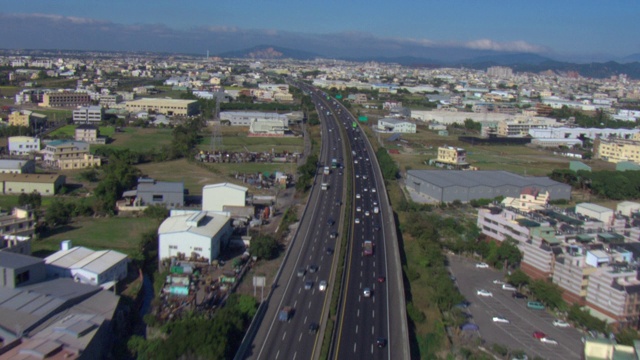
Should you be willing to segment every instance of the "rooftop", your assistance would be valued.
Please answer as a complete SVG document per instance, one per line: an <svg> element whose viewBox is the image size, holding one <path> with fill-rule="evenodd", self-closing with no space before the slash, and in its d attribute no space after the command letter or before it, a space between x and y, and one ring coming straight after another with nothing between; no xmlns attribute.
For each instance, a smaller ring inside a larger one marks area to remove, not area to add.
<svg viewBox="0 0 640 360"><path fill-rule="evenodd" d="M202 212L194 212L170 217L164 220L157 231L159 235L165 234L185 232L207 237L212 237L217 234L230 219L229 217L204 211ZM194 222L194 214L200 214L202 215L196 226Z"/></svg>
<svg viewBox="0 0 640 360"><path fill-rule="evenodd" d="M126 255L113 250L108 250L96 251L82 247L75 247L68 250L61 250L45 258L44 260L46 264L69 269L84 269L96 273L100 273L104 272L127 257Z"/></svg>
<svg viewBox="0 0 640 360"><path fill-rule="evenodd" d="M31 256L16 253L4 252L0 252L0 267L3 268L19 269L22 268L43 262L43 260L39 258Z"/></svg>
<svg viewBox="0 0 640 360"><path fill-rule="evenodd" d="M520 187L529 186L548 186L565 185L545 177L526 177L505 171L470 171L448 170L410 170L406 173L442 188L456 186L470 187L481 186L492 186L511 185Z"/></svg>

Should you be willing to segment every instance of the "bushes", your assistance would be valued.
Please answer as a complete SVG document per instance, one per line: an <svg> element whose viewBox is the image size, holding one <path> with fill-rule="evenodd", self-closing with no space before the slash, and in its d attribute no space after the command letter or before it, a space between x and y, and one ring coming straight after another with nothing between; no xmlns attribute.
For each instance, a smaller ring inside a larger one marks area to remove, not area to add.
<svg viewBox="0 0 640 360"><path fill-rule="evenodd" d="M382 172L384 179L388 181L392 180L396 180L399 170L396 164L388 153L384 147L380 147L376 152L376 156Z"/></svg>

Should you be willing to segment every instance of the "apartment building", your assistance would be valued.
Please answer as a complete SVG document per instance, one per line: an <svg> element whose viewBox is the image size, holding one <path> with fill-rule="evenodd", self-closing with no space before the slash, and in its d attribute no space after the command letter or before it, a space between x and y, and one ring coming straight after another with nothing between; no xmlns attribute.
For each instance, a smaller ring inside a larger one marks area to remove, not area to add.
<svg viewBox="0 0 640 360"><path fill-rule="evenodd" d="M494 67L489 67L487 70L487 75L493 77L508 79L513 77L513 71L511 68L507 67L497 66L492 66Z"/></svg>
<svg viewBox="0 0 640 360"><path fill-rule="evenodd" d="M466 159L467 154L465 149L449 146L442 146L438 148L437 161L441 163L447 164L458 165L463 165L467 164Z"/></svg>
<svg viewBox="0 0 640 360"><path fill-rule="evenodd" d="M632 162L640 165L640 141L634 139L639 138L635 134L633 139L629 139L611 138L607 139L599 138L595 140L593 145L595 158L614 163L625 162Z"/></svg>
<svg viewBox="0 0 640 360"><path fill-rule="evenodd" d="M119 94L111 94L107 95L101 95L99 101L99 105L102 107L112 107L118 104L123 101L123 96Z"/></svg>
<svg viewBox="0 0 640 360"><path fill-rule="evenodd" d="M10 155L29 155L39 151L41 146L40 139L35 137L21 136L8 137L8 147Z"/></svg>
<svg viewBox="0 0 640 360"><path fill-rule="evenodd" d="M103 120L104 112L103 108L100 106L88 106L82 107L73 110L73 122L76 124L99 124Z"/></svg>
<svg viewBox="0 0 640 360"><path fill-rule="evenodd" d="M14 126L32 127L33 126L41 126L45 124L47 120L47 116L46 115L27 110L13 111L8 117L8 121L9 125Z"/></svg>
<svg viewBox="0 0 640 360"><path fill-rule="evenodd" d="M35 232L36 220L34 210L27 207L15 207L10 213L0 212L0 236L4 237L7 236L33 236Z"/></svg>
<svg viewBox="0 0 640 360"><path fill-rule="evenodd" d="M74 139L77 141L86 142L90 144L106 144L106 138L101 138L99 128L93 125L83 124L76 127L75 131L75 135Z"/></svg>
<svg viewBox="0 0 640 360"><path fill-rule="evenodd" d="M126 110L133 113L138 112L154 112L165 115L174 116L191 116L196 115L199 111L199 106L196 100L161 99L161 98L142 98L142 99L130 101L126 103Z"/></svg>
<svg viewBox="0 0 640 360"><path fill-rule="evenodd" d="M60 107L67 108L72 107L87 106L91 105L90 95L85 93L61 92L52 92L43 94L43 100L38 106L45 107Z"/></svg>
<svg viewBox="0 0 640 360"><path fill-rule="evenodd" d="M47 144L43 152L43 159L45 164L52 167L60 169L79 169L101 165L101 160L99 157L95 157L89 153L89 144L85 142L64 140L56 140Z"/></svg>
<svg viewBox="0 0 640 360"><path fill-rule="evenodd" d="M524 137L528 135L531 129L546 129L554 126L556 123L555 119L520 118L522 119L518 119L508 120L499 122L497 126L497 135L504 137Z"/></svg>

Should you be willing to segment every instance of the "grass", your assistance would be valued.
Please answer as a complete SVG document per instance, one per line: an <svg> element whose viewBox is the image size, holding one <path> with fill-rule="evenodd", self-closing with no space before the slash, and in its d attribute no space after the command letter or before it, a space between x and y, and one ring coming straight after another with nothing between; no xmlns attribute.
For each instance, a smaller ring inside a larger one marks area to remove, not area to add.
<svg viewBox="0 0 640 360"><path fill-rule="evenodd" d="M202 188L204 185L222 182L227 182L232 181L220 172L216 173L190 162L184 159L165 162L143 164L137 166L144 174L160 181L183 181L186 189L188 189L190 194L195 195L202 194Z"/></svg>
<svg viewBox="0 0 640 360"><path fill-rule="evenodd" d="M40 238L33 243L32 249L34 253L44 254L57 251L62 240L71 240L73 246L82 246L96 250L111 249L122 252L126 254L132 254L137 247L141 234L147 231L157 229L159 224L157 222L145 217L135 218L111 217L107 218L77 218L72 223L67 226L56 229L54 229L53 234Z"/></svg>
<svg viewBox="0 0 640 360"><path fill-rule="evenodd" d="M123 132L106 133L113 141L106 145L92 145L91 148L95 150L102 147L107 147L119 149L128 149L132 151L147 151L153 148L159 149L164 145L170 145L172 138L172 129L146 128L125 127Z"/></svg>
<svg viewBox="0 0 640 360"><path fill-rule="evenodd" d="M260 137L248 137L246 132L241 132L237 131L232 135L222 131L222 149L233 152L249 151L250 152L269 152L273 150L277 153L281 153L285 151L292 152L303 152L303 137L270 138ZM197 149L208 150L211 148L211 137L207 135Z"/></svg>
<svg viewBox="0 0 640 360"><path fill-rule="evenodd" d="M75 134L75 129L79 126L75 125L66 125L52 132L49 136L62 136L67 137L74 138ZM115 128L112 126L99 126L100 136L105 137L112 137L115 133Z"/></svg>
<svg viewBox="0 0 640 360"><path fill-rule="evenodd" d="M21 89L21 87L15 86L0 86L0 94L4 96L14 97Z"/></svg>
<svg viewBox="0 0 640 360"><path fill-rule="evenodd" d="M47 116L48 120L52 122L57 122L72 118L73 112L72 110L51 109L43 108L39 108L32 111L42 114Z"/></svg>

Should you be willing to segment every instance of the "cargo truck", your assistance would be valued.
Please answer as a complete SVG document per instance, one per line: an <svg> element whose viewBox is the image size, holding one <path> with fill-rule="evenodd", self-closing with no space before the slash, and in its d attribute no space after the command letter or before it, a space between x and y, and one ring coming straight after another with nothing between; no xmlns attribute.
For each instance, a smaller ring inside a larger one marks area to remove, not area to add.
<svg viewBox="0 0 640 360"><path fill-rule="evenodd" d="M372 256L373 254L373 244L371 240L365 240L363 245L364 249L363 253L365 257L366 256Z"/></svg>

